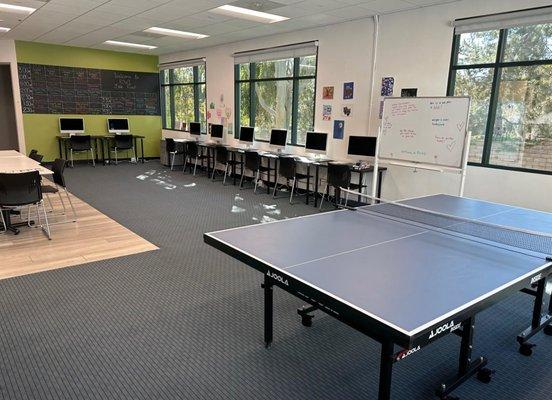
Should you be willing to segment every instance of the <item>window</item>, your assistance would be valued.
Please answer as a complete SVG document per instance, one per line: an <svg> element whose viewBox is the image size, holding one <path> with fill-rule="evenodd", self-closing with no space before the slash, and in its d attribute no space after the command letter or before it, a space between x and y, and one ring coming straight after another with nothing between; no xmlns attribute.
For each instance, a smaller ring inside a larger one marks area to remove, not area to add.
<svg viewBox="0 0 552 400"><path fill-rule="evenodd" d="M239 137L239 127L244 126L255 126L255 140L269 141L271 128L288 129L288 143L294 145L305 145L306 132L314 128L315 92L317 55L300 55L300 56L238 63L235 67L235 104L240 107L235 116L236 136Z"/></svg>
<svg viewBox="0 0 552 400"><path fill-rule="evenodd" d="M470 124L471 138L469 161L473 164L534 172L552 173L552 23L537 23L532 25L506 26L477 32L456 32L453 43L453 49L448 91L448 95L471 96Z"/></svg>
<svg viewBox="0 0 552 400"><path fill-rule="evenodd" d="M202 132L206 133L206 72L204 63L190 66L180 66L173 68L162 69L160 73L162 106L163 126L164 129L183 130L186 123L191 122L200 122L202 127Z"/></svg>

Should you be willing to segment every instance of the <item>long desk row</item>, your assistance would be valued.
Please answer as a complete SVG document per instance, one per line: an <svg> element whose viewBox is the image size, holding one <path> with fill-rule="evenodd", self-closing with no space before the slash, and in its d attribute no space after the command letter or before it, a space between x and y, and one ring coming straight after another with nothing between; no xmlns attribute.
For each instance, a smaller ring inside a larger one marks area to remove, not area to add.
<svg viewBox="0 0 552 400"><path fill-rule="evenodd" d="M110 163L112 162L111 158L110 147L116 136L114 135L89 135L93 143L95 154L95 158L96 162ZM70 138L69 136L64 136L58 135L56 138L58 142L59 154L60 158L68 159L69 144ZM132 135L134 142L134 154L137 161L138 159L138 140L140 144L141 155L140 159L143 164L145 159L144 154L144 142L145 136L137 135Z"/></svg>
<svg viewBox="0 0 552 400"><path fill-rule="evenodd" d="M266 160L268 168L272 168L272 163L274 163L274 171L277 171L277 161L280 156L293 156L297 162L305 166L307 178L307 189L304 202L308 205L312 194L315 208L318 204L319 196L320 168L327 168L329 162L338 163L343 163L349 165L352 172L358 174L358 179L357 183L360 188L366 188L365 175L374 173L374 166L370 165L360 167L347 161L335 160L327 158L318 158L286 153L277 153L258 149L235 147L236 146L223 145L231 153L232 161L236 161L239 156L240 174L244 172L244 154L246 150L252 150L257 151L262 158ZM215 142L197 141L194 139L174 139L176 143L196 142L207 157L207 173L210 177L210 173L216 165L216 158L215 151L217 147L222 145ZM271 174L270 169L267 173L266 189L268 195L271 187L276 184L277 173ZM379 167L377 172L378 174L377 197L381 197L381 192L383 173L388 169L384 167ZM242 176L236 173L236 164L233 162L231 174L235 186L237 183L237 178ZM310 180L312 167L314 170L314 188L312 192L310 190ZM358 196L357 202L361 202L361 196Z"/></svg>

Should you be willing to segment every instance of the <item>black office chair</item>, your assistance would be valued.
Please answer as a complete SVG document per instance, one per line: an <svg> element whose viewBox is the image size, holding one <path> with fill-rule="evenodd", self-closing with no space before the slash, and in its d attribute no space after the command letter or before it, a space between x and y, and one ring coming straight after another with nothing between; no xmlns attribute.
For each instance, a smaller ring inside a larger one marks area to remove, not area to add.
<svg viewBox="0 0 552 400"><path fill-rule="evenodd" d="M29 155L29 158L39 163L41 163L44 157L43 155L39 154L36 150L32 150Z"/></svg>
<svg viewBox="0 0 552 400"><path fill-rule="evenodd" d="M195 175L197 167L199 160L203 165L203 161L209 157L202 153L199 148L198 144L195 142L187 142L186 145L185 155L184 168L184 172L188 161L192 164L192 159L194 162L193 175Z"/></svg>
<svg viewBox="0 0 552 400"><path fill-rule="evenodd" d="M133 135L115 135L111 142L110 152L113 152L115 155L115 165L118 165L118 151L126 151L128 156L128 150L134 150L134 139Z"/></svg>
<svg viewBox="0 0 552 400"><path fill-rule="evenodd" d="M91 135L72 135L69 139L70 158L71 162L71 167L74 167L74 153L86 152L86 153L90 152L93 166L95 167L95 161L94 150L92 144Z"/></svg>
<svg viewBox="0 0 552 400"><path fill-rule="evenodd" d="M278 160L278 172L276 176L275 184L273 194L274 199L277 193L278 187L284 187L282 186L290 187L290 181L292 181L291 186L290 200L290 204L292 204L294 193L297 189L297 185L300 181L309 179L310 175L305 174L297 172L297 163L294 157L286 156L280 156ZM281 177L285 178L287 184L283 185L279 185L277 179ZM308 193L309 188L307 184L306 189Z"/></svg>
<svg viewBox="0 0 552 400"><path fill-rule="evenodd" d="M245 171L248 170L252 172L254 181L254 193L256 193L259 181L262 181L260 174L263 173L267 175L267 182L268 180L268 174L275 169L271 168L262 165L261 157L257 151L252 150L244 151L244 158L245 158L243 171L241 171L240 189L243 189L243 183L245 175Z"/></svg>
<svg viewBox="0 0 552 400"><path fill-rule="evenodd" d="M9 229L3 212L10 212L12 209L21 207L28 206L29 210L27 223L30 227L30 207L34 205L37 210L37 218L40 225L41 218L39 210L41 206L46 226L45 231L50 240L50 230L49 226L41 189L41 178L38 171L31 171L20 173L0 173L0 214L5 232Z"/></svg>
<svg viewBox="0 0 552 400"><path fill-rule="evenodd" d="M68 201L73 214L73 218L72 222L76 222L77 218L77 214L68 191L64 177L64 170L66 165L66 161L62 159L56 159L52 165L51 168L53 172L53 176L52 177L54 185L46 184L42 185L41 189L43 194L45 194L51 208L54 209L51 201L48 195L51 194L58 194L63 210L63 214L66 215L66 210L65 203L62 196L61 191L64 191Z"/></svg>
<svg viewBox="0 0 552 400"><path fill-rule="evenodd" d="M169 156L169 163L170 161L171 170L173 170L176 155L184 155L184 151L178 149L175 140L172 138L165 138L166 150L166 151ZM184 170L186 166L186 165L185 161L184 164Z"/></svg>
<svg viewBox="0 0 552 400"><path fill-rule="evenodd" d="M360 186L351 182L351 165L344 163L328 163L326 183L325 188L322 193L322 197L319 208L322 209L325 195L329 201L329 188L334 187L334 195L335 205L341 202L340 195L341 193L340 188L346 188L349 190L361 190ZM349 193L347 191L345 199L345 206L347 205Z"/></svg>
<svg viewBox="0 0 552 400"><path fill-rule="evenodd" d="M231 159L231 152L226 148L228 147L221 145L215 146L215 153L216 153L214 166L211 179L214 181L215 179L215 175L217 171L216 164L221 164L224 168L224 172L223 185L225 184L226 178L229 173L229 167L234 166L241 163L238 161Z"/></svg>

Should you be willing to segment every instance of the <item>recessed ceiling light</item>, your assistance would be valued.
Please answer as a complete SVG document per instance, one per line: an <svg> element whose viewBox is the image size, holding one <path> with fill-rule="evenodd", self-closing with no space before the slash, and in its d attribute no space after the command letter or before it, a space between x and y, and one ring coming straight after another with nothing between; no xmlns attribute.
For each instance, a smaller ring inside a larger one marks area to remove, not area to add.
<svg viewBox="0 0 552 400"><path fill-rule="evenodd" d="M284 21L290 19L286 17L253 10L245 8L229 5L224 5L211 10L209 11L212 12L225 15L229 15L244 19L260 22L267 23L274 23Z"/></svg>
<svg viewBox="0 0 552 400"><path fill-rule="evenodd" d="M103 43L110 45L128 47L144 49L152 50L157 48L157 46L155 46L140 44L125 42L109 40L108 40Z"/></svg>
<svg viewBox="0 0 552 400"><path fill-rule="evenodd" d="M0 3L0 11L8 12L21 13L25 13L30 14L37 10L36 9L31 7L27 7L9 4L4 3Z"/></svg>
<svg viewBox="0 0 552 400"><path fill-rule="evenodd" d="M209 35L200 34L196 33L182 31L164 28L156 27L152 27L143 31L146 32L153 33L184 38L191 39L201 39L209 37Z"/></svg>
<svg viewBox="0 0 552 400"><path fill-rule="evenodd" d="M0 33L2 33L10 31L12 29L5 27L0 27Z"/></svg>

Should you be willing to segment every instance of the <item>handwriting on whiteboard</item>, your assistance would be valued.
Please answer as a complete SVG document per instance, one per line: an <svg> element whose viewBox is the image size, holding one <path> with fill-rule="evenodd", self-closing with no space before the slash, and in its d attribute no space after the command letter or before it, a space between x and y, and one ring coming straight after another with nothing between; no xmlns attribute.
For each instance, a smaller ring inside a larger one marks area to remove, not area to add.
<svg viewBox="0 0 552 400"><path fill-rule="evenodd" d="M443 99L445 100L434 100L429 102L430 109L434 110L438 110L442 109L447 105L451 104L452 103L451 100Z"/></svg>
<svg viewBox="0 0 552 400"><path fill-rule="evenodd" d="M398 102L400 103L392 104L391 111L391 115L392 117L397 116L403 116L408 114L414 112L418 111L416 105L408 102Z"/></svg>
<svg viewBox="0 0 552 400"><path fill-rule="evenodd" d="M405 139L410 139L415 137L416 136L416 132L412 129L400 129L400 136Z"/></svg>
<svg viewBox="0 0 552 400"><path fill-rule="evenodd" d="M443 127L449 122L449 118L432 118L431 123L432 121L432 126L441 127Z"/></svg>

